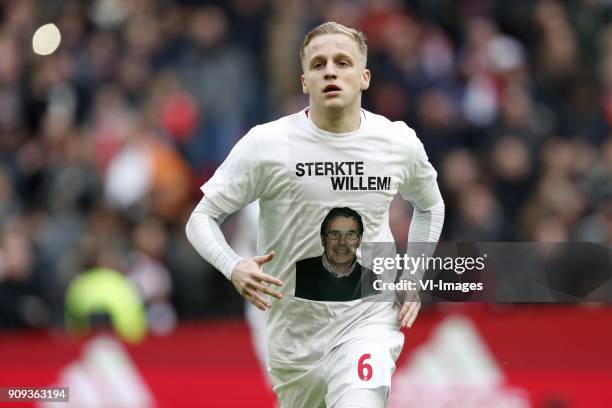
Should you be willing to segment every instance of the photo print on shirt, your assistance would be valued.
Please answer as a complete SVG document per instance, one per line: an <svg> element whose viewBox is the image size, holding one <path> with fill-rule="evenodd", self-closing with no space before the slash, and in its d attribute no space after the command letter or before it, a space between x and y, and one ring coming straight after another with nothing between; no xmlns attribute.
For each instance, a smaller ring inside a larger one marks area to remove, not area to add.
<svg viewBox="0 0 612 408"><path fill-rule="evenodd" d="M320 230L320 235L323 251L321 255L300 260L296 264L296 283L295 296L304 299L319 301L347 301L356 300L376 293L371 283L375 278L374 272L358 263L357 252L363 239L364 227L361 215L350 207L334 207L327 214L321 223Z"/></svg>

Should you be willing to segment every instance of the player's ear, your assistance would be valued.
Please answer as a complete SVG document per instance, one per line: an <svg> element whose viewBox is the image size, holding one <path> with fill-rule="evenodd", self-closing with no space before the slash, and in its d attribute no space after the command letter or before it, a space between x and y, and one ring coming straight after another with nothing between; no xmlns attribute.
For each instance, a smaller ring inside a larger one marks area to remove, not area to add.
<svg viewBox="0 0 612 408"><path fill-rule="evenodd" d="M301 80L302 90L304 94L308 94L308 90L306 85L305 78L304 74L303 73L300 77Z"/></svg>
<svg viewBox="0 0 612 408"><path fill-rule="evenodd" d="M371 72L368 68L364 69L364 70L362 74L361 87L360 89L363 91L363 90L367 90L369 87L371 76Z"/></svg>

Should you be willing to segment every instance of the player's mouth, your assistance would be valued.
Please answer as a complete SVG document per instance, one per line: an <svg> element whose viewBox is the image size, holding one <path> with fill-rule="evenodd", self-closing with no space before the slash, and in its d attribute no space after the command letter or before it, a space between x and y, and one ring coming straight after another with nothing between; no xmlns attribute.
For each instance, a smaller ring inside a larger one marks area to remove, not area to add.
<svg viewBox="0 0 612 408"><path fill-rule="evenodd" d="M334 84L329 84L323 88L323 93L327 95L337 95L341 90L342 89L338 86Z"/></svg>

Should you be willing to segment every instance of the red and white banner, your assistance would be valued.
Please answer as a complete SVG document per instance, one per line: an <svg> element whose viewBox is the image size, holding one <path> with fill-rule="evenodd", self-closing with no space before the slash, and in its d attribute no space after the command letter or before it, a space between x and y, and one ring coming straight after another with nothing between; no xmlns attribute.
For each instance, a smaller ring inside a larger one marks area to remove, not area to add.
<svg viewBox="0 0 612 408"><path fill-rule="evenodd" d="M612 407L612 308L576 306L501 306L495 310L490 306L467 304L422 312L412 329L406 331L406 341L394 379L390 408L423 407L488 407L492 406L523 407L535 406ZM106 335L85 339L73 339L62 333L33 331L0 333L0 387L32 387L69 386L70 404L52 402L5 404L0 406L83 407L228 407L273 408L275 400L254 354L247 326L242 320L210 321L182 325L167 337L149 337L138 345L126 344Z"/></svg>

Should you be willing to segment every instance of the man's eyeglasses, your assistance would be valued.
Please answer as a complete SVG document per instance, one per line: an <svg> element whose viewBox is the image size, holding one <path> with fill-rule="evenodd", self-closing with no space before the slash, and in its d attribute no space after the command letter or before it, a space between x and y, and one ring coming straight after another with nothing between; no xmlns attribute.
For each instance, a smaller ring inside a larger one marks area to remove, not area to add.
<svg viewBox="0 0 612 408"><path fill-rule="evenodd" d="M359 234L357 232L353 231L344 232L338 231L331 231L325 234L325 235L327 239L334 241L340 240L343 236L344 237L346 241L355 241L359 238Z"/></svg>

